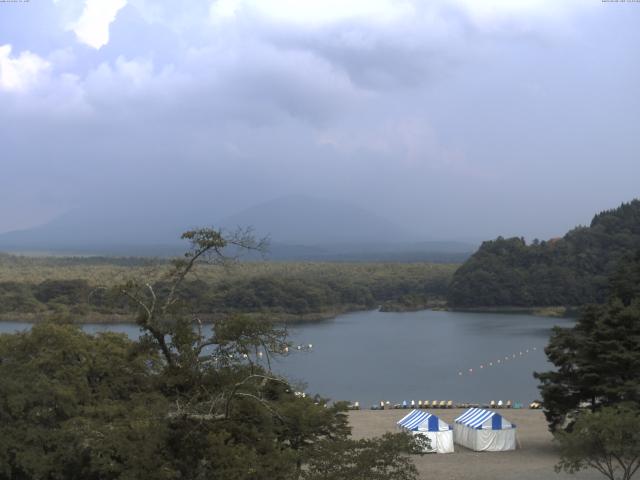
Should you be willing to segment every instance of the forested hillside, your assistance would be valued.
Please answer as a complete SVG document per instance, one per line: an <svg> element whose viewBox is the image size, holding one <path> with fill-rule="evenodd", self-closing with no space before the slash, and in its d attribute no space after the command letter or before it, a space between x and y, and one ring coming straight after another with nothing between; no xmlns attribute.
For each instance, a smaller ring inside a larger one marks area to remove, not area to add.
<svg viewBox="0 0 640 480"><path fill-rule="evenodd" d="M286 320L327 318L346 311L369 309L381 305L387 310L417 309L444 302L448 285L457 265L421 263L406 264L391 263L247 262L225 269L202 265L197 276L182 285L180 296L196 311L204 315L236 313L266 314L272 318ZM40 321L53 316L69 317L82 322L118 320L117 315L124 315L126 303L119 293L111 291L112 286L137 279L151 281L158 289L162 289L165 275L170 266L167 262L153 262L147 259L22 257L0 254L0 319Z"/></svg>
<svg viewBox="0 0 640 480"><path fill-rule="evenodd" d="M590 303L600 303L605 300L609 287L608 277L619 268L624 258L634 255L640 247L640 200L636 199L617 208L597 214L588 227L578 227L570 231L562 238L545 241L534 240L529 246L522 238L500 238L482 243L480 248L455 274L448 292L448 303L455 307L493 307L508 306L523 307L556 306L575 306Z"/></svg>

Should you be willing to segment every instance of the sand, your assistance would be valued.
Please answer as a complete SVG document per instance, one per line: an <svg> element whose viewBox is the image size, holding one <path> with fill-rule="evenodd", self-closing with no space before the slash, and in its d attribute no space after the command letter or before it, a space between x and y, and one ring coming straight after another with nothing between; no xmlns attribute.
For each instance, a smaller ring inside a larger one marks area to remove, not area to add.
<svg viewBox="0 0 640 480"><path fill-rule="evenodd" d="M559 457L547 427L543 413L538 410L499 410L507 419L517 425L517 434L520 445L519 450L506 452L474 452L456 444L454 454L429 454L421 456L415 456L414 461L419 470L421 479L440 480L475 479L480 480L516 479L520 480L565 479L605 479L602 475L595 471L584 471L573 475L555 473L554 466L558 461ZM409 412L405 410L389 410L379 411L364 410L349 412L349 418L354 438L364 438L382 435L386 432L397 432L395 423ZM459 409L429 410L450 424L463 410Z"/></svg>

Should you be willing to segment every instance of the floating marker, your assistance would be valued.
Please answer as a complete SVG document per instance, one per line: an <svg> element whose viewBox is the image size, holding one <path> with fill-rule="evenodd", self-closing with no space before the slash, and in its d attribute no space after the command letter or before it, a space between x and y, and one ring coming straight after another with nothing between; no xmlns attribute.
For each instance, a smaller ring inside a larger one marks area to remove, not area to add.
<svg viewBox="0 0 640 480"><path fill-rule="evenodd" d="M461 372L458 372L459 377L460 376L463 375L463 372L459 371Z"/></svg>

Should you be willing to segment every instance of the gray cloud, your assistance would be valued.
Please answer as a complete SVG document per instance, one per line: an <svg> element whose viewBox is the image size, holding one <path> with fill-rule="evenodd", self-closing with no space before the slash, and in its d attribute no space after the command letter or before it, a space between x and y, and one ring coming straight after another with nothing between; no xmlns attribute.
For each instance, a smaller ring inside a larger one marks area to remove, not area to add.
<svg viewBox="0 0 640 480"><path fill-rule="evenodd" d="M381 19L353 16L312 23L269 17L245 5L234 18L211 24L208 4L192 1L178 11L172 3L131 1L111 24L109 44L97 51L81 44L63 25L79 11L70 1L65 8L42 1L42 9L14 9L0 19L0 44L11 44L13 61L26 49L49 63L23 91L0 90L0 141L2 145L0 187L3 192L0 231L40 222L66 209L90 204L104 210L165 211L177 215L190 209L189 223L219 218L266 199L290 193L309 193L348 201L382 213L427 237L485 237L499 234L556 235L600 210L640 194L635 179L640 177L638 121L640 67L634 51L639 35L636 29L640 8L621 10L605 5L590 9L504 11L502 15L487 16L460 2L414 3L414 14ZM23 20L24 30L9 26Z"/></svg>

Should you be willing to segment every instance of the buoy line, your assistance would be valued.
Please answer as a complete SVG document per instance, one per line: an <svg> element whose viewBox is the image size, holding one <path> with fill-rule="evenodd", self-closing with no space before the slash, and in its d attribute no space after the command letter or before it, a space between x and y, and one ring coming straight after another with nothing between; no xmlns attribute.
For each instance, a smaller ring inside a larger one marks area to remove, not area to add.
<svg viewBox="0 0 640 480"><path fill-rule="evenodd" d="M538 351L538 347L531 347L531 348L520 350L496 359L486 362L480 364L476 367L470 367L466 369L459 370L457 375L460 377L472 375L477 372L481 370L485 370L488 368L500 366L514 360L527 355L528 354Z"/></svg>

